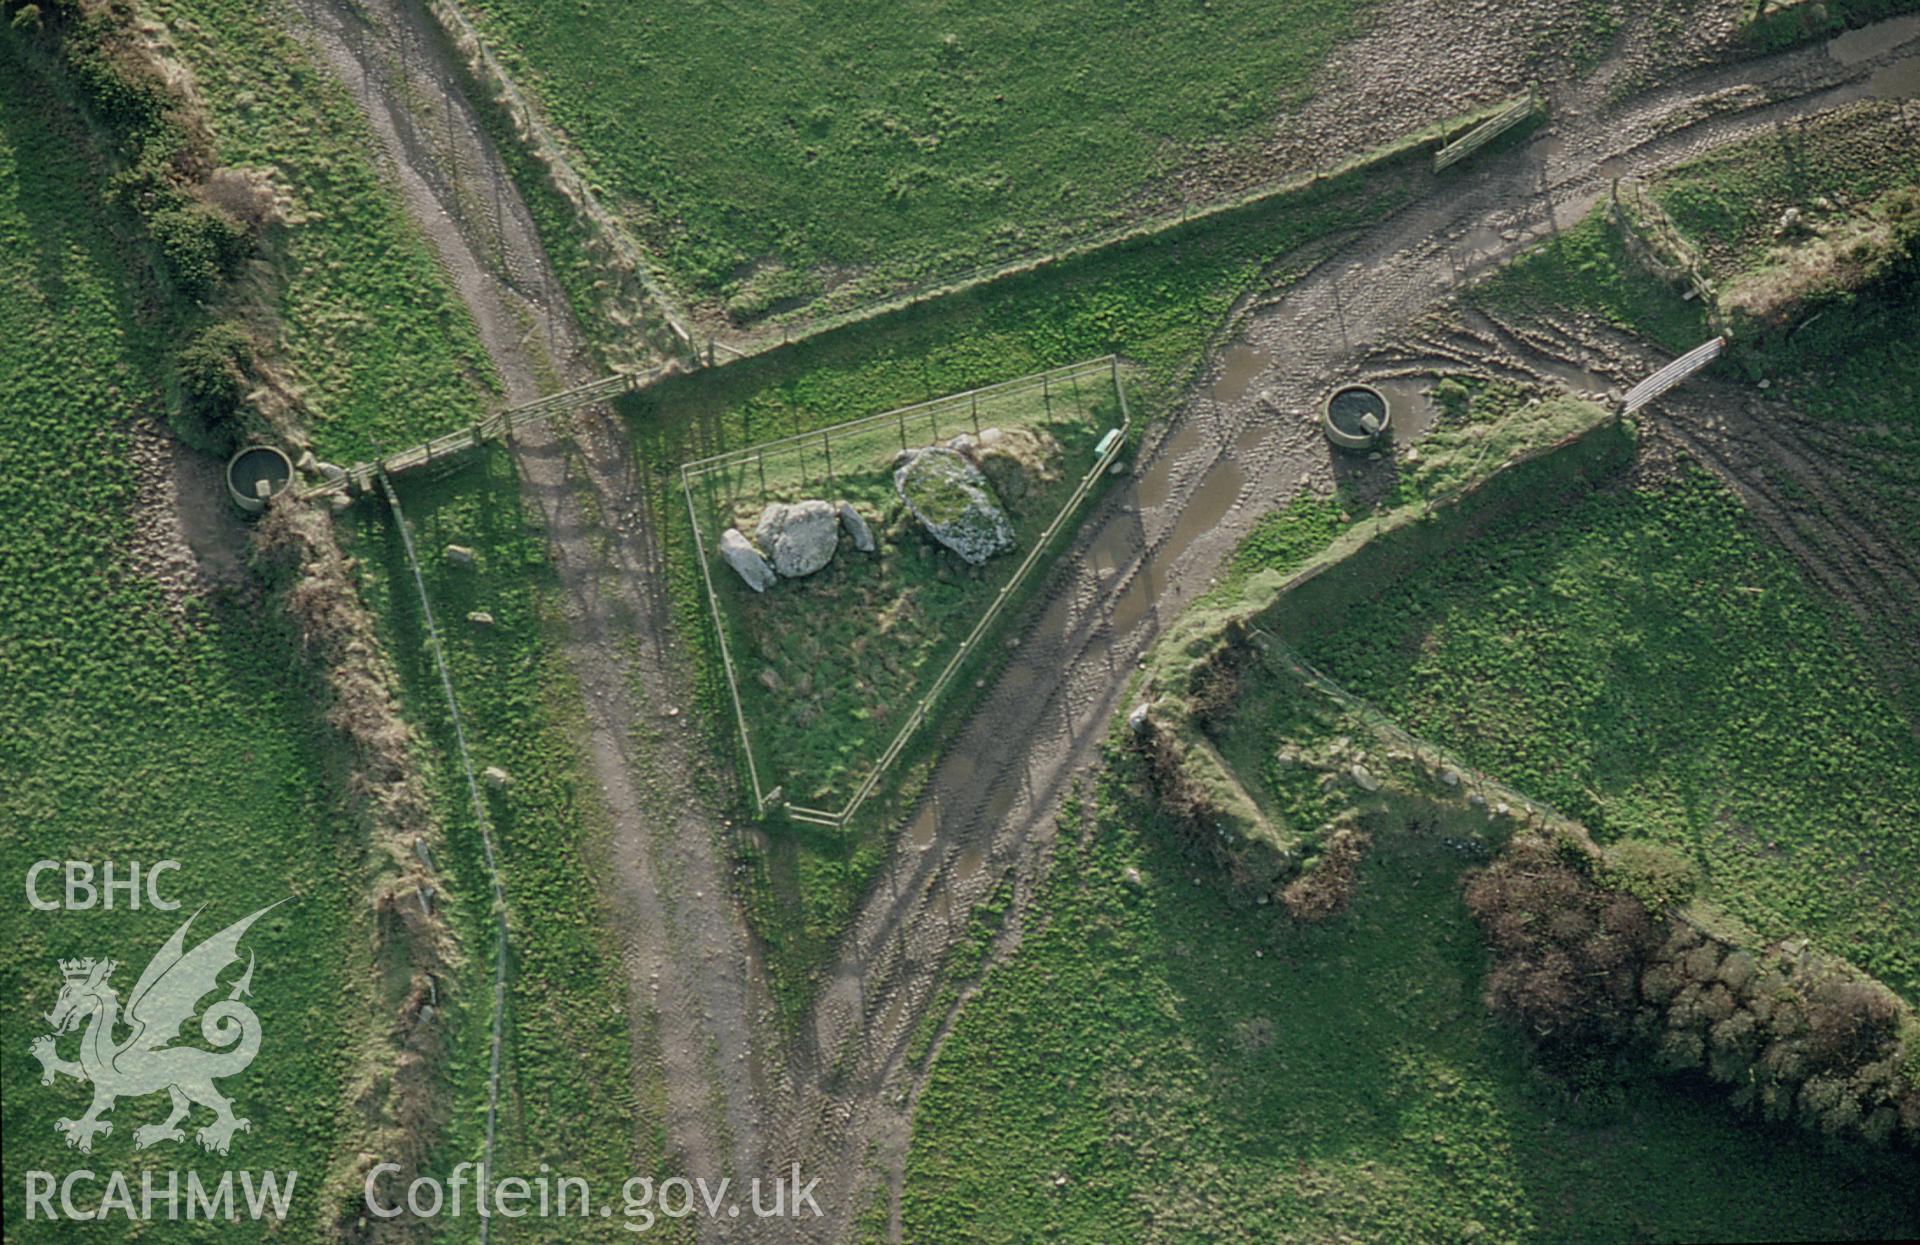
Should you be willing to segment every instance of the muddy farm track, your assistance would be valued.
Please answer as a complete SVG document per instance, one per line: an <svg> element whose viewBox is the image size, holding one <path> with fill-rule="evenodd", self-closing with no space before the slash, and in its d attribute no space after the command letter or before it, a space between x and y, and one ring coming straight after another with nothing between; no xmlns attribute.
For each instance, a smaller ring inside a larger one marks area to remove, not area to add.
<svg viewBox="0 0 1920 1245"><path fill-rule="evenodd" d="M1582 357L1609 385L1637 376L1650 362L1642 349L1583 324L1508 325L1434 313L1460 282L1583 215L1617 175L1649 173L1855 99L1873 70L1913 46L1843 65L1817 47L1742 64L1708 64L1726 22L1689 46L1625 28L1608 59L1578 81L1549 86L1553 123L1544 136L1428 186L1408 208L1341 245L1275 298L1244 308L1233 374L1197 390L1074 539L1000 674L948 753L879 881L844 938L815 1008L796 1039L779 1039L733 901L719 819L692 785L700 745L672 706L688 703L650 516L638 495L631 446L608 411L585 412L572 435L531 437L515 446L526 499L547 525L567 603L566 653L585 696L588 756L610 827L606 887L627 970L637 1078L665 1085L665 1118L637 1123L668 1137L669 1158L688 1173L745 1177L799 1163L819 1184L820 1222L768 1224L768 1239L840 1240L883 1180L897 1191L920 1074L904 1050L936 992L942 955L973 904L1010 872L1016 886L1003 944L1015 942L1063 794L1092 761L1137 660L1168 618L1202 591L1251 523L1304 490L1328 491L1335 470L1309 412L1337 376L1430 371L1435 359L1528 376L1558 376L1552 358ZM456 282L515 401L591 377L584 349L510 178L458 88L451 57L428 19L406 0L297 0L292 14L371 116L407 202ZM1654 427L1728 477L1811 572L1864 615L1920 601L1920 571L1876 544L1833 480L1834 445L1778 407L1703 390L1654 410ZM1424 78L1423 89L1485 90L1465 58ZM1780 477L1831 503L1817 518L1781 501ZM713 1240L754 1236L752 1222L703 1221ZM1406 36L1406 18L1377 37Z"/></svg>

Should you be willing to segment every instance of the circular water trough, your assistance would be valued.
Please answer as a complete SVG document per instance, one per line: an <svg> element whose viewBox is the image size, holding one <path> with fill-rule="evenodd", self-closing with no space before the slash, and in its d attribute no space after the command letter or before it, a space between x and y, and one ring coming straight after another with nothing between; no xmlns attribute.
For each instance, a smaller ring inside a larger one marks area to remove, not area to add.
<svg viewBox="0 0 1920 1245"><path fill-rule="evenodd" d="M1328 397L1323 413L1323 430L1328 440L1337 447L1350 450L1363 451L1373 448L1385 435L1389 424L1389 406L1385 397L1371 385L1355 383L1338 388Z"/></svg>
<svg viewBox="0 0 1920 1245"><path fill-rule="evenodd" d="M287 455L276 447L263 445L243 447L227 464L226 478L230 496L241 509L250 513L262 512L269 498L283 491L292 479L293 466Z"/></svg>

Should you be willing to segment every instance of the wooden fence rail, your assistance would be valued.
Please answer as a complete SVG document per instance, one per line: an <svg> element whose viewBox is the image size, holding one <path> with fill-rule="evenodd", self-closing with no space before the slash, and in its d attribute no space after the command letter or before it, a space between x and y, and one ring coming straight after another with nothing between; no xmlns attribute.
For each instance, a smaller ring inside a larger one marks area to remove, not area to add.
<svg viewBox="0 0 1920 1245"><path fill-rule="evenodd" d="M1439 172L1471 155L1533 115L1541 105L1537 91L1530 87L1527 95L1479 125L1460 138L1438 150L1434 156L1434 172Z"/></svg>

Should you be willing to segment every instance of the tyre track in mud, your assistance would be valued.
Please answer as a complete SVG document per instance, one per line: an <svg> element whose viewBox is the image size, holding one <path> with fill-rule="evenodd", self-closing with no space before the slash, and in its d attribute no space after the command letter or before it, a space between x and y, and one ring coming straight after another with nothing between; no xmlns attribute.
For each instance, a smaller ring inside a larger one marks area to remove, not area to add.
<svg viewBox="0 0 1920 1245"><path fill-rule="evenodd" d="M755 1014L765 1006L751 975L747 932L731 901L729 866L717 834L719 820L692 785L702 745L677 707L690 702L672 635L660 551L640 495L631 448L609 409L578 412L574 429L517 433L512 446L524 502L545 526L566 614L560 647L582 695L587 728L579 741L608 834L599 889L613 920L626 980L632 1048L633 1154L649 1155L657 1132L666 1138L665 1166L691 1176L744 1178L763 1174L767 1054L755 1044ZM406 206L473 316L512 402L522 402L597 375L514 183L462 90L459 66L432 19L406 0L292 0L293 23L367 114Z"/></svg>
<svg viewBox="0 0 1920 1245"><path fill-rule="evenodd" d="M1879 60L1842 66L1817 45L1760 61L1703 71L1610 108L1573 89L1555 97L1553 128L1523 148L1490 158L1463 177L1434 182L1425 196L1316 266L1249 321L1239 341L1272 362L1238 394L1203 389L1177 414L1132 480L1104 501L1057 564L1039 615L944 759L874 894L860 911L812 1017L812 1065L794 1078L801 1096L782 1123L780 1149L800 1153L829 1180L829 1200L850 1219L880 1178L897 1195L910 1133L912 1103L924 1076L904 1059L908 1037L939 988L940 956L971 908L1009 870L1023 880L1039 873L1061 797L1093 760L1133 667L1164 622L1204 589L1253 521L1306 489L1328 490L1335 468L1315 423L1317 403L1330 384L1415 324L1463 281L1585 215L1615 176L1645 175L1848 102ZM1516 371L1529 371L1522 331L1504 328ZM1007 917L1013 942L1024 914L1024 885ZM823 1224L809 1239L838 1239L843 1222Z"/></svg>

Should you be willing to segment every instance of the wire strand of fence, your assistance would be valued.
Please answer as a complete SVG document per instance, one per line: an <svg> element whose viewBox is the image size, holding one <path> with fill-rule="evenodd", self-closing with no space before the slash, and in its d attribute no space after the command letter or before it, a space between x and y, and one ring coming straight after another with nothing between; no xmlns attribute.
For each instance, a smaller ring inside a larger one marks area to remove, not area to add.
<svg viewBox="0 0 1920 1245"><path fill-rule="evenodd" d="M393 515L419 598L429 649L432 654L446 702L490 880L496 939L485 1139L480 1179L484 1182L493 1169L503 1037L506 972L509 946L506 904L486 806L476 778L453 685L410 526L389 476L382 470L377 479ZM482 1216L478 1236L481 1245L489 1241L489 1217Z"/></svg>

